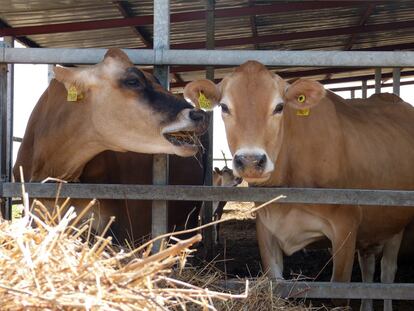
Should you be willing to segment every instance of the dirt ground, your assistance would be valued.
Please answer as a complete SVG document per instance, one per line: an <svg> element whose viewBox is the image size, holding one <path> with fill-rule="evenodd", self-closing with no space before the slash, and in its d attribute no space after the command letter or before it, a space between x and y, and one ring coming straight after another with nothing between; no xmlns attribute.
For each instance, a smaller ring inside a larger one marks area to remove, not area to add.
<svg viewBox="0 0 414 311"><path fill-rule="evenodd" d="M229 203L225 208L223 218L232 219L222 224L220 230L220 243L218 247L218 256L215 260L220 268L230 277L255 277L261 274L261 266L258 246L256 241L255 224L253 217L246 217L246 213L251 207L253 203ZM314 250L300 251L289 257L285 256L284 263L284 277L287 279L291 278L306 277L313 279L318 275L317 281L329 281L331 273L332 266L329 262L330 256L329 250ZM396 278L396 282L414 282L414 266L409 262L400 262ZM393 301L394 311L403 311L414 310L414 301L410 302L406 301ZM361 275L357 262L357 258L355 258L354 268L352 277L352 281L357 282L361 282ZM330 301L319 301L313 300L312 305L319 304L330 305ZM350 303L354 310L359 310L359 301L354 301ZM378 300L375 304L375 310L382 310L382 302ZM377 263L375 282L379 282L379 261Z"/></svg>

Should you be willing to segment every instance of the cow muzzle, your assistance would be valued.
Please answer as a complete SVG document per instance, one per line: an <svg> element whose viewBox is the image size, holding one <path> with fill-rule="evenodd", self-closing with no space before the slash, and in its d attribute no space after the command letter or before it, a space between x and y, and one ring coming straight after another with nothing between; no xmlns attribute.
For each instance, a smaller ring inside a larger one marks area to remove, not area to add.
<svg viewBox="0 0 414 311"><path fill-rule="evenodd" d="M233 167L235 175L241 177L249 183L257 183L266 181L270 176L274 168L273 164L264 150L260 149L254 152L245 150L240 150L234 155L233 162Z"/></svg>
<svg viewBox="0 0 414 311"><path fill-rule="evenodd" d="M176 121L162 129L162 134L167 141L174 146L176 150L175 153L181 156L191 156L195 154L200 146L201 145L199 137L208 130L209 120L209 115L205 112L201 110L189 109L184 109L180 114Z"/></svg>

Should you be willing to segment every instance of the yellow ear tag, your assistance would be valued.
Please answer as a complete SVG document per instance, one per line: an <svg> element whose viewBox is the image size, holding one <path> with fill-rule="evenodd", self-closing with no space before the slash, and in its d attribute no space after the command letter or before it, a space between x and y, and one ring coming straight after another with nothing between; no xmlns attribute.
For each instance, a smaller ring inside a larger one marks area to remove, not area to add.
<svg viewBox="0 0 414 311"><path fill-rule="evenodd" d="M310 112L310 109L308 108L304 108L306 109L301 109L297 110L296 115L299 116L309 116ZM298 96L297 101L302 104L306 101L306 96L302 94Z"/></svg>
<svg viewBox="0 0 414 311"><path fill-rule="evenodd" d="M67 97L67 101L72 102L74 102L78 100L78 92L75 86L70 86L68 90Z"/></svg>
<svg viewBox="0 0 414 311"><path fill-rule="evenodd" d="M199 92L198 102L201 109L211 109L212 107L212 105L209 99L207 99L205 95L201 92Z"/></svg>
<svg viewBox="0 0 414 311"><path fill-rule="evenodd" d="M296 111L296 115L299 116L309 116L310 113L310 109L308 108L306 109L300 109Z"/></svg>

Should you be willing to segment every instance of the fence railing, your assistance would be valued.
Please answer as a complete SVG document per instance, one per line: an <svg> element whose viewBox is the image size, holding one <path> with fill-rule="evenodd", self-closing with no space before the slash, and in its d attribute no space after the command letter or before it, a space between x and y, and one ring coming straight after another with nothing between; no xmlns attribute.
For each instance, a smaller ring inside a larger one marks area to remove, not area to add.
<svg viewBox="0 0 414 311"><path fill-rule="evenodd" d="M397 68L414 66L414 52L408 51L397 51L393 52L385 51L287 51L261 50L167 50L147 49L129 50L124 50L134 64L147 65L197 65L216 66L220 65L237 66L249 60L256 60L268 66L283 66L288 67L292 66L315 67L382 67ZM96 64L103 59L106 49L91 48L85 49L63 48L13 48L1 47L0 52L0 63L55 64Z"/></svg>
<svg viewBox="0 0 414 311"><path fill-rule="evenodd" d="M203 186L173 185L166 186L160 185L136 185L114 184L91 184L63 183L60 187L59 193L61 197L67 197L85 199L91 198L112 199L157 200L209 201L242 201L266 202L281 195L285 195L277 203L326 204L341 204L414 207L414 191L376 190L334 189L306 188L275 188L253 187L225 187ZM58 185L53 183L25 183L25 188L30 197L45 198L55 198ZM21 197L21 184L2 182L0 190L0 197Z"/></svg>

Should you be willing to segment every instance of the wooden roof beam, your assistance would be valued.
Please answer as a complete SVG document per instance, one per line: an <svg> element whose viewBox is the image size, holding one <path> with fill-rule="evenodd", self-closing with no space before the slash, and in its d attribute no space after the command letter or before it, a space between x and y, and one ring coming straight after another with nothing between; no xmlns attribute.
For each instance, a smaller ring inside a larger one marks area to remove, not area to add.
<svg viewBox="0 0 414 311"><path fill-rule="evenodd" d="M141 27L135 26L132 26L133 31L145 46L147 48L153 48L153 40L150 35L150 34L145 31L146 30ZM113 2L117 7L123 17L126 18L133 17L134 15L129 2L125 0L120 0L122 1L113 1ZM170 73L175 82L180 83L184 82L182 78L176 73L172 73L173 72Z"/></svg>
<svg viewBox="0 0 414 311"><path fill-rule="evenodd" d="M240 38L216 40L214 45L217 47L224 47L235 46L259 43L279 42L313 38L319 38L346 35L351 35L355 33L368 33L373 32L394 30L399 29L414 28L414 20L409 21L395 22L360 26L356 26L319 30L300 32L276 34L274 35L259 36L255 38L251 37L244 37ZM191 42L189 43L175 44L171 45L171 49L202 49L206 43L202 42Z"/></svg>
<svg viewBox="0 0 414 311"><path fill-rule="evenodd" d="M254 15L250 15L250 25L253 39L258 37L257 25L256 20L256 16ZM255 5L254 0L248 0L249 7L254 7ZM254 43L254 49L257 50L259 49L259 45L258 43Z"/></svg>
<svg viewBox="0 0 414 311"><path fill-rule="evenodd" d="M365 9L358 23L358 26L362 26L366 25L367 21L368 21L369 17L373 12L377 4L371 3ZM351 50L354 44L357 37L357 33L356 35L355 33L351 35L348 41L345 45L344 51L345 50ZM325 77L326 80L331 79L332 75L333 74L327 74Z"/></svg>
<svg viewBox="0 0 414 311"><path fill-rule="evenodd" d="M123 27L149 25L153 23L153 15L140 16L120 19L110 19L68 23L62 23L32 26L26 26L13 28L11 27L0 29L0 36L23 36L39 34L44 34L68 32L114 28ZM364 5L372 2L368 0L360 1L355 0L351 1L326 2L318 1L311 1L301 2L283 3L250 7L240 7L215 10L215 18L230 18L244 16L281 13L286 12L324 9L329 8L352 7ZM171 23L198 20L203 20L206 16L206 10L197 11L177 13L171 14ZM387 1L377 1L374 3L393 3L389 0Z"/></svg>
<svg viewBox="0 0 414 311"><path fill-rule="evenodd" d="M36 48L40 48L41 46L34 41L24 36L18 36L20 37L15 37L15 40L19 41L22 44L28 47ZM0 19L0 30L3 28L10 28L10 25L9 25L4 21Z"/></svg>
<svg viewBox="0 0 414 311"><path fill-rule="evenodd" d="M375 3L372 3L368 5L364 11L358 24L359 26L363 26L366 25L367 22L370 16L371 16L375 9L376 5ZM351 50L354 44L357 37L357 34L355 33L353 34L352 34L347 43L345 46L345 50Z"/></svg>
<svg viewBox="0 0 414 311"><path fill-rule="evenodd" d="M141 27L135 26L131 26L134 32L144 45L148 48L152 48L153 44L152 45L152 40L149 34ZM123 17L126 18L133 17L134 15L128 1L123 0L121 1L113 1L117 8L120 12Z"/></svg>

